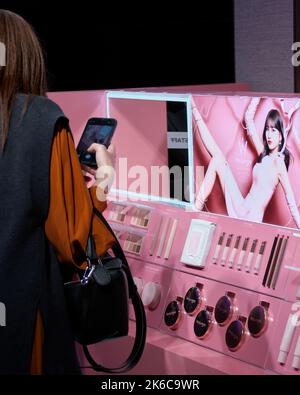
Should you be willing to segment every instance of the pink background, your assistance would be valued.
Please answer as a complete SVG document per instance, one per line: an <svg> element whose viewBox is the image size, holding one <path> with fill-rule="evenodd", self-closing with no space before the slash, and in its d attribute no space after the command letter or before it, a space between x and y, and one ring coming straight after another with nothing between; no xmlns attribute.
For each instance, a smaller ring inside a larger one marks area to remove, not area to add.
<svg viewBox="0 0 300 395"><path fill-rule="evenodd" d="M120 177L120 184L119 179L118 166L116 166L116 188L149 195L162 196L169 199L169 184L162 190L161 185L157 193L151 186L151 166L168 166L167 128L166 101L158 101L127 99L110 99L110 116L118 120L118 125L113 139L116 149L116 164L119 158L127 158L127 170L135 166L142 166L146 171L145 173L147 182L143 185L144 190L134 188L134 182L137 178L137 174L133 174L131 179L128 177L128 186L124 188L121 184L125 177Z"/></svg>

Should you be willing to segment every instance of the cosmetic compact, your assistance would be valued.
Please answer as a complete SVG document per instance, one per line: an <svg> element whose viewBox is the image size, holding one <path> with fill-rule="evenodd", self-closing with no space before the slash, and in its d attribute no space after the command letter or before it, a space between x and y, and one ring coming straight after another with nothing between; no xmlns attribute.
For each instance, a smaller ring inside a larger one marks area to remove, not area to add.
<svg viewBox="0 0 300 395"><path fill-rule="evenodd" d="M197 219L192 219L190 225L188 233L186 238L184 247L180 261L187 265L196 267L200 268L204 268L206 264L206 259L210 249L216 227L216 223L208 221Z"/></svg>
<svg viewBox="0 0 300 395"><path fill-rule="evenodd" d="M145 307L146 307L150 310L155 310L157 307L160 301L161 297L161 286L158 284L154 282L150 281L150 282L146 283L143 289L141 297L143 303Z"/></svg>
<svg viewBox="0 0 300 395"><path fill-rule="evenodd" d="M124 223L127 214L130 209L130 206L117 202L110 202L108 209L109 215L109 220L120 222Z"/></svg>
<svg viewBox="0 0 300 395"><path fill-rule="evenodd" d="M198 283L197 282L196 286L190 288L186 294L184 300L184 308L186 312L190 315L194 315L200 310L203 298L202 293L203 285Z"/></svg>
<svg viewBox="0 0 300 395"><path fill-rule="evenodd" d="M126 232L125 239L123 247L124 251L132 253L137 255L141 255L140 254L143 240L145 236L137 233Z"/></svg>
<svg viewBox="0 0 300 395"><path fill-rule="evenodd" d="M227 329L225 337L226 344L229 350L233 352L238 350L242 345L245 339L245 328L246 318L241 316L239 316L237 320L231 322Z"/></svg>
<svg viewBox="0 0 300 395"><path fill-rule="evenodd" d="M262 301L260 304L252 309L249 315L247 324L249 332L250 332L251 336L255 337L259 337L267 330L268 322L268 315L269 303Z"/></svg>
<svg viewBox="0 0 300 395"><path fill-rule="evenodd" d="M224 296L219 299L215 306L215 310L214 313L216 322L221 326L225 325L231 320L233 313L234 302L235 294L231 292L227 292Z"/></svg>
<svg viewBox="0 0 300 395"><path fill-rule="evenodd" d="M194 323L194 332L197 338L202 339L200 340L204 339L208 336L212 329L213 325L213 320L212 315L213 311L213 307L207 306L205 309L200 311L196 317Z"/></svg>
<svg viewBox="0 0 300 395"><path fill-rule="evenodd" d="M164 314L164 319L165 323L170 329L175 330L177 329L182 317L182 304L183 300L181 297L177 297L174 301L170 302L167 307Z"/></svg>
<svg viewBox="0 0 300 395"><path fill-rule="evenodd" d="M134 208L133 213L131 219L131 225L132 225L144 228L148 228L151 212L151 208L147 207L144 207L140 205Z"/></svg>

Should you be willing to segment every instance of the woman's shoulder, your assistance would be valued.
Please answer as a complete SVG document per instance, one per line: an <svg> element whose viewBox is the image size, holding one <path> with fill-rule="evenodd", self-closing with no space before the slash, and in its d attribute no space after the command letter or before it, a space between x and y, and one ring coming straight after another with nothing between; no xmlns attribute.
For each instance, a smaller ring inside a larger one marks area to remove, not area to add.
<svg viewBox="0 0 300 395"><path fill-rule="evenodd" d="M16 99L18 101L28 106L28 110L35 111L42 113L55 112L64 115L63 111L62 110L59 105L52 100L50 99L46 96L32 95L22 94L17 94Z"/></svg>

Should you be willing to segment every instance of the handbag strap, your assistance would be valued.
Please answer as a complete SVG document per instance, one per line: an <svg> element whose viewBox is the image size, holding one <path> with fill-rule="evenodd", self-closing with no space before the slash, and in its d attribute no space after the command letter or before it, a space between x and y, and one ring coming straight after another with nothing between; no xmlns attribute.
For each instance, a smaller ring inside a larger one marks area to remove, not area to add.
<svg viewBox="0 0 300 395"><path fill-rule="evenodd" d="M88 349L88 345L83 345L84 354L94 370L109 373L124 373L130 370L139 362L144 350L146 339L146 329L147 331L145 310L136 286L133 279L127 259L119 242L113 231L101 212L94 207L94 212L114 237L116 241L112 249L116 257L122 260L123 266L127 279L129 291L129 296L132 302L135 314L136 322L135 341L131 353L125 362L117 368L107 368L95 362Z"/></svg>

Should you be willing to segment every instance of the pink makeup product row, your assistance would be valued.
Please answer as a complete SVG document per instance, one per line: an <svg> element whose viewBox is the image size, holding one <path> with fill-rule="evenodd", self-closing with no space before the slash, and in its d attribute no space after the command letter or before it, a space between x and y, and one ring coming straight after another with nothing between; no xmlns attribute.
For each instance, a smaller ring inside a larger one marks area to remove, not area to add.
<svg viewBox="0 0 300 395"><path fill-rule="evenodd" d="M189 289L184 298L179 296L174 300L169 303L165 310L164 319L165 325L173 331L177 330L183 318L184 314L191 316L195 316L194 325L194 335L201 340L206 339L210 333L214 324L224 327L229 323L225 336L225 341L229 350L233 352L238 350L243 344L247 334L254 338L258 338L266 332L270 318L269 313L269 303L263 301L252 309L247 317L240 315L233 319L234 315L239 311L236 305L235 294L232 292L228 292L218 300L215 306L203 306L205 299L203 292L203 285L198 283L195 286Z"/></svg>
<svg viewBox="0 0 300 395"><path fill-rule="evenodd" d="M258 274L260 269L261 264L267 243L266 241L261 242L261 244L255 260L254 256L259 242L258 239L254 239L251 244L250 250L247 257L245 264L244 263L246 253L249 245L250 240L249 236L244 238L241 250L239 252L239 248L242 240L242 236L238 235L235 239L232 248L232 242L234 238L234 234L229 234L226 239L226 233L222 232L218 240L216 248L212 259L213 263L217 265L220 259L220 265L224 268L228 262L228 268L233 269L235 266L237 270L241 271L243 270L247 273L251 273ZM225 240L225 245L223 245Z"/></svg>
<svg viewBox="0 0 300 395"><path fill-rule="evenodd" d="M154 233L151 243L149 253L150 256L155 256L159 258L168 259L170 255L178 224L178 219L174 219L167 217L161 216Z"/></svg>

